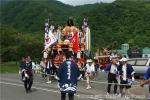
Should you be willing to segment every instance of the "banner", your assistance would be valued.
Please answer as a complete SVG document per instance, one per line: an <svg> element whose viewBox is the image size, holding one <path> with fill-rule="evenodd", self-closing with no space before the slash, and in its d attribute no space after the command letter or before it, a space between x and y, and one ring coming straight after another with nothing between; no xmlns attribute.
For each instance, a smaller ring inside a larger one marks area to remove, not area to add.
<svg viewBox="0 0 150 100"><path fill-rule="evenodd" d="M91 51L91 33L89 28L87 26L86 31L85 39L87 40L85 40L86 44L86 50Z"/></svg>
<svg viewBox="0 0 150 100"><path fill-rule="evenodd" d="M49 34L45 33L45 49L48 49L51 45L57 41L57 40L54 36L51 30L50 29L48 33Z"/></svg>
<svg viewBox="0 0 150 100"><path fill-rule="evenodd" d="M75 35L70 39L70 41L73 45L73 49L74 53L77 53L79 48L78 41L78 32L77 32L73 34Z"/></svg>

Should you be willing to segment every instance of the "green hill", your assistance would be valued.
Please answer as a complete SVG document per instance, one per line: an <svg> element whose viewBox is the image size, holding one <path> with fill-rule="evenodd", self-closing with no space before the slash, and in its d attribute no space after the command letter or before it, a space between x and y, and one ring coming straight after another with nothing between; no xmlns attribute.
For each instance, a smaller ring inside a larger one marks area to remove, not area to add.
<svg viewBox="0 0 150 100"><path fill-rule="evenodd" d="M21 57L23 55L33 55L33 57L39 57L42 55L41 52L43 48L43 40L44 34L43 27L45 19L49 17L52 24L64 26L68 17L73 16L76 25L80 28L84 17L87 16L89 20L89 24L92 32L92 46L93 46L92 50L96 50L98 48L104 47L119 48L120 44L124 43L128 43L132 46L145 47L150 47L150 1L146 1L136 0L134 1L130 0L126 1L118 0L112 3L106 4L108 3L99 3L73 7L74 6L67 5L55 0L45 0L41 1L35 0L27 0L23 1L17 0L1 0L1 42L2 48L1 50L2 60L6 61L6 57L9 60L14 60ZM26 53L20 51L24 50L27 51ZM29 53L28 51L33 51Z"/></svg>
<svg viewBox="0 0 150 100"><path fill-rule="evenodd" d="M43 28L44 20L49 17L55 22L58 21L59 23L59 24L64 22L67 18L67 14L69 14L64 10L68 10L73 7L68 5L68 6L61 3L57 1L53 0L38 1L30 0L21 1L19 0L15 0L11 1L4 6L2 6L2 23L8 25L9 25L17 29L28 32L34 32L43 31ZM62 19L63 17L63 21Z"/></svg>

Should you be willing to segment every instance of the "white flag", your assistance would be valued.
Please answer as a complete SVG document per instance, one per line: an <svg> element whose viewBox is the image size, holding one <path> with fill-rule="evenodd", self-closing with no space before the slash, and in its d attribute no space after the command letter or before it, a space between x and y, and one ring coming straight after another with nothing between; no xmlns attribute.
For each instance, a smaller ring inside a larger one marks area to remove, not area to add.
<svg viewBox="0 0 150 100"><path fill-rule="evenodd" d="M90 52L91 48L91 38L90 34L91 36L90 30L87 26L86 31L85 39L86 43L86 50L89 50Z"/></svg>
<svg viewBox="0 0 150 100"><path fill-rule="evenodd" d="M50 29L48 35L46 32L45 35L45 49L49 48L52 44L56 42L57 40L52 33L52 31Z"/></svg>

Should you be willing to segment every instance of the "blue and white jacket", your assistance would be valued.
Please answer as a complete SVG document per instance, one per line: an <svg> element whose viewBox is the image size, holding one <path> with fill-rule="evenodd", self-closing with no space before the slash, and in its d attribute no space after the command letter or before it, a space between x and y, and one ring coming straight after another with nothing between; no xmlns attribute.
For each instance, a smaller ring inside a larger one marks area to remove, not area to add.
<svg viewBox="0 0 150 100"><path fill-rule="evenodd" d="M148 68L145 74L144 75L144 80L148 80L146 79L150 78L150 66L148 66Z"/></svg>
<svg viewBox="0 0 150 100"><path fill-rule="evenodd" d="M22 70L26 69L26 63L25 62L21 62L20 67L21 72Z"/></svg>
<svg viewBox="0 0 150 100"><path fill-rule="evenodd" d="M112 63L108 64L107 64L105 69L103 70L106 72L110 72L112 64ZM119 70L119 66L117 64L115 65L117 70L116 69L116 74L117 74Z"/></svg>
<svg viewBox="0 0 150 100"><path fill-rule="evenodd" d="M135 73L133 68L132 65L128 64L126 64L126 68L127 66L126 71L127 77L128 79L132 79L132 77L134 74ZM123 65L121 64L119 67L119 74L122 75L123 74L123 70L122 69Z"/></svg>
<svg viewBox="0 0 150 100"><path fill-rule="evenodd" d="M70 60L67 60L63 62L60 66L58 70L58 75L59 81L60 91L63 93L76 93L77 87L77 81L80 74L79 71L78 67L74 62Z"/></svg>

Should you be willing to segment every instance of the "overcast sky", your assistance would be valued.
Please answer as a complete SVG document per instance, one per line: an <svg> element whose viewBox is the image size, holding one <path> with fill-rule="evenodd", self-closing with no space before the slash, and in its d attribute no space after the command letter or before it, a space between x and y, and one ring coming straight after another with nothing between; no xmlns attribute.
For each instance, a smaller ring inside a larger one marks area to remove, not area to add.
<svg viewBox="0 0 150 100"><path fill-rule="evenodd" d="M114 1L116 0L57 0L62 2L63 2L63 3L75 6L78 5L91 4L98 2L102 2L109 3Z"/></svg>

